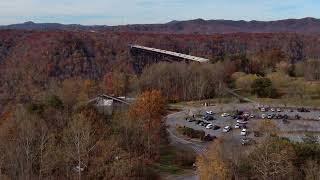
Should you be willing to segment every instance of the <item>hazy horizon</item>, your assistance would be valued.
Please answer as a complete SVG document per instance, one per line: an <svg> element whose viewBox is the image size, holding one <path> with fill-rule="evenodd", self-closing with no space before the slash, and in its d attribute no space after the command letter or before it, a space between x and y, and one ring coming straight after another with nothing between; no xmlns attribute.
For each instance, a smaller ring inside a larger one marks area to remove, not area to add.
<svg viewBox="0 0 320 180"><path fill-rule="evenodd" d="M50 22L38 22L30 20L29 21L13 23L14 24L0 24L0 26L5 26L19 24L29 23L42 24L47 24L45 23L52 24L56 24L54 23L65 25L74 25L93 26L116 26L127 25L131 25L156 24L164 24L169 23L175 21L190 21L200 19L208 21L214 20L219 21L219 20L224 21L243 21L250 22L254 21L265 22L279 21L293 19L297 20L300 19L304 19L308 18L319 19L320 21L320 18L310 17L303 17L299 18L289 18L283 19L267 20L254 20L256 19L250 20L246 20L238 19L240 20L226 19L207 19L201 18L191 19L173 20L167 21L169 22L155 23L141 23L123 24L117 24L113 25L103 24L88 24L72 23L68 23Z"/></svg>
<svg viewBox="0 0 320 180"><path fill-rule="evenodd" d="M140 24L152 24L165 23L174 20L187 20L200 18L208 20L222 19L229 20L244 20L249 21L253 20L262 21L269 21L287 19L299 19L307 17L320 18L320 13L318 10L320 6L320 2L313 0L284 0L280 2L276 0L265 1L251 0L238 1L236 0L229 0L228 2L221 0L204 0L200 1L190 0L185 1L181 0L161 0L156 2L149 0L133 0L125 2L121 2L114 0L91 0L93 1L79 0L76 2L69 0L12 0L5 2L0 2L0 17L1 15L0 24L3 25L15 24L30 21L38 23L52 23L71 24L94 25L111 25Z"/></svg>

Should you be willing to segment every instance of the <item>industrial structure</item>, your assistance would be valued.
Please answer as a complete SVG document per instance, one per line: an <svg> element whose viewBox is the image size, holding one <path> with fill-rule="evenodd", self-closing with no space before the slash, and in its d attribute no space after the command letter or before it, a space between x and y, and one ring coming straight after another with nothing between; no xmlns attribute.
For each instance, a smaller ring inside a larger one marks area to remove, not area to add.
<svg viewBox="0 0 320 180"><path fill-rule="evenodd" d="M205 63L210 61L209 59L193 56L185 54L175 52L171 51L164 50L148 47L137 45L130 45L131 50L132 49L136 49L144 51L150 51L148 52L158 53L163 55L170 56L176 58L178 58L189 61L193 61L201 63Z"/></svg>

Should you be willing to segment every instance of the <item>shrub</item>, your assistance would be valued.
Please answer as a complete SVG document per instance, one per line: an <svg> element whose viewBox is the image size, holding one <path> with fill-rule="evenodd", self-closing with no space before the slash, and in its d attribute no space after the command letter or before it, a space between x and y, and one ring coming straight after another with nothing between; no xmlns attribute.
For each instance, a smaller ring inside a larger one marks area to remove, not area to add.
<svg viewBox="0 0 320 180"><path fill-rule="evenodd" d="M31 103L27 105L27 111L30 113L42 114L44 111L44 106L43 104Z"/></svg>
<svg viewBox="0 0 320 180"><path fill-rule="evenodd" d="M289 84L291 79L290 78L288 75L282 72L274 72L267 75L267 77L271 80L273 87L277 89L286 88Z"/></svg>
<svg viewBox="0 0 320 180"><path fill-rule="evenodd" d="M244 75L238 78L235 82L236 88L242 89L243 90L249 92L251 91L251 87L253 83L257 78L258 80L258 76L257 75L249 74L248 75Z"/></svg>
<svg viewBox="0 0 320 180"><path fill-rule="evenodd" d="M184 135L189 137L190 138L203 139L205 136L205 132L201 130L202 131L191 129L193 128L185 127L179 127L177 128L178 132L179 132Z"/></svg>
<svg viewBox="0 0 320 180"><path fill-rule="evenodd" d="M258 97L263 98L274 98L278 96L278 94L276 90L273 86L271 80L268 78L259 78L255 80L254 81L251 87L252 89L252 93L257 95Z"/></svg>
<svg viewBox="0 0 320 180"><path fill-rule="evenodd" d="M52 95L48 97L47 100L47 105L49 105L51 107L58 109L63 109L63 103L59 97L55 95Z"/></svg>

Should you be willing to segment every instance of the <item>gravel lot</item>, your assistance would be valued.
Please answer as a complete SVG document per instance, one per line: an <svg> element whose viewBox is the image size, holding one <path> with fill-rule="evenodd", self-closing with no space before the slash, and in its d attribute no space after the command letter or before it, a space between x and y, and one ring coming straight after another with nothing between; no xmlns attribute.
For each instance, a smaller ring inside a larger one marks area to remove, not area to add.
<svg viewBox="0 0 320 180"><path fill-rule="evenodd" d="M304 132L312 132L316 134L320 133L320 122L319 118L320 112L319 110L313 110L308 113L299 112L295 109L292 113L290 108L281 108L282 112L271 112L270 110L267 112L259 112L257 105L250 103L245 104L228 104L206 107L197 108L191 107L186 107L184 111L172 114L168 116L167 123L173 132L176 126L184 126L192 128L196 130L202 130L211 135L218 137L226 136L231 136L239 142L242 137L240 134L241 129L234 129L234 125L236 124L236 120L230 117L221 117L221 113L226 112L232 114L237 110L248 112L255 115L255 118L249 120L247 126L249 132L248 136L253 138L253 133L249 133L255 129L256 130L262 114L280 114L284 115L285 114L289 116L289 124L284 124L281 119L276 119L270 120L275 123L283 134L285 136L295 140L299 140L304 134ZM214 116L216 120L210 121L212 124L217 125L221 127L221 129L215 130L211 129L206 129L205 127L197 125L195 122L189 122L185 120L186 117L195 114L200 114L204 115L206 111L212 111L216 114ZM223 133L222 128L230 125L233 129L228 133ZM297 114L302 118L300 120L294 119Z"/></svg>
<svg viewBox="0 0 320 180"><path fill-rule="evenodd" d="M275 112L260 112L256 104L250 103L245 104L228 104L206 107L197 108L193 107L185 107L183 111L174 113L168 115L166 122L168 126L168 131L170 135L171 143L176 146L182 148L188 148L193 149L196 153L201 154L205 152L210 143L206 143L189 139L180 135L176 131L176 126L186 126L198 130L202 130L211 135L218 137L224 137L232 147L228 150L230 155L237 155L235 151L239 151L249 146L243 147L240 142L243 137L240 134L241 129L234 129L235 122L237 121L230 117L221 117L222 112L226 112L232 114L237 110L248 112L255 115L255 118L249 120L247 126L249 132L248 137L258 141L262 140L263 137L258 138L254 137L252 131L257 129L258 125L261 120L261 114L287 114L291 120L290 119L288 124L284 124L281 119L273 120L280 130L281 131L279 135L295 141L301 141L307 131L311 132L320 137L320 121L319 119L320 111L312 111L309 113L302 113L295 110L292 112L286 108L282 108L282 112L279 113ZM214 116L216 120L210 121L212 124L220 126L221 128L217 130L207 129L205 127L197 125L195 122L189 122L185 120L186 117L192 115L200 114L204 115L206 111L212 111L216 113ZM194 174L188 174L184 176L173 177L169 177L165 179L186 179L195 180L199 179L195 171ZM228 125L233 129L228 133L221 132L223 127ZM300 120L293 120L296 114L302 117Z"/></svg>

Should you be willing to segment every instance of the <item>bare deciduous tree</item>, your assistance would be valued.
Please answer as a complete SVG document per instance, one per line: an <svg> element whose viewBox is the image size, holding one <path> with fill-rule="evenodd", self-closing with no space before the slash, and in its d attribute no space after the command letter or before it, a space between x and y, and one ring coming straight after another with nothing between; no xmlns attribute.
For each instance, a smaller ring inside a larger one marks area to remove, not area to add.
<svg viewBox="0 0 320 180"><path fill-rule="evenodd" d="M65 130L64 135L65 148L66 152L65 156L67 157L69 161L69 165L72 166L71 168L78 173L78 179L81 179L82 171L87 167L88 159L88 153L91 143L91 138L93 131L91 128L90 120L89 122L84 115L80 113L73 116L71 121L67 129ZM76 165L72 164L76 162Z"/></svg>

